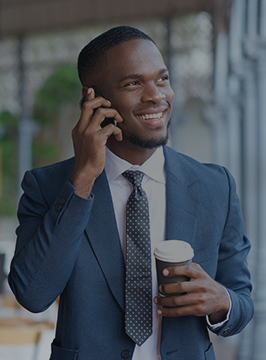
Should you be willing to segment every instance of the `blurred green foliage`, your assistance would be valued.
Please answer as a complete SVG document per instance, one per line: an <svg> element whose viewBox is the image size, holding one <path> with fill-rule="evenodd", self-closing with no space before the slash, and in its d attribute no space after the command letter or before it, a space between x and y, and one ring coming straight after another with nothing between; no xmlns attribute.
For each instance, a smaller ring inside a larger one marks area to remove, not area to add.
<svg viewBox="0 0 266 360"><path fill-rule="evenodd" d="M80 83L77 75L77 71L76 66L72 65L65 65L57 68L54 71L47 79L37 95L33 110L33 117L36 121L45 126L50 126L58 116L63 105L73 102L78 103L80 95Z"/></svg>
<svg viewBox="0 0 266 360"><path fill-rule="evenodd" d="M45 143L47 142L40 141L37 139L33 139L32 148L32 167L34 168L47 165L52 163L58 161L59 157L59 150L57 144L55 144L51 142Z"/></svg>
<svg viewBox="0 0 266 360"><path fill-rule="evenodd" d="M32 117L39 126L38 134L34 137L32 145L32 157L33 167L43 166L58 160L60 154L58 143L53 140L53 137L46 136L42 136L43 129L51 128L51 132L53 132L53 127L57 120L64 105L70 103L77 104L80 96L80 86L75 65L65 65L56 68L46 80L42 87L36 95ZM8 111L3 111L0 115L0 153L2 165L0 169L0 216L13 216L16 214L18 189L17 178L17 173L18 163L17 165L18 138L17 127L19 119Z"/></svg>
<svg viewBox="0 0 266 360"><path fill-rule="evenodd" d="M8 111L3 111L0 115L0 135L1 167L0 172L1 180L0 199L0 215L10 216L14 215L16 210L17 194L16 188L17 170L17 128L18 118L12 114Z"/></svg>

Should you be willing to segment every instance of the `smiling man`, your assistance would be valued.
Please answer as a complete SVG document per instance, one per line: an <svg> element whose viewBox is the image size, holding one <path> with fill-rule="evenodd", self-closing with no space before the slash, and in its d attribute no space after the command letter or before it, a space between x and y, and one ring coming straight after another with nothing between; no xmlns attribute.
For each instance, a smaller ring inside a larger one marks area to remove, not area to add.
<svg viewBox="0 0 266 360"><path fill-rule="evenodd" d="M105 32L86 45L79 55L78 64L79 75L82 85L82 106L80 118L72 132L75 157L60 163L26 172L22 185L24 192L20 202L18 214L20 224L17 230L17 244L9 276L9 283L19 302L31 312L44 311L60 296L56 335L52 347L51 360L129 359L140 360L192 360L215 359L207 328L219 335L228 336L240 332L251 319L253 313L250 278L246 260L251 245L243 233L243 223L234 181L228 170L216 165L204 165L167 147L168 131L174 96L169 79L169 74L159 50L151 38L135 28L121 26ZM164 285L159 289L164 296L158 296L157 281L153 251L159 242L171 239L181 239L191 243L195 254L192 265L167 268L164 277L186 276L189 281ZM110 121L108 125L102 126L107 117Z"/></svg>

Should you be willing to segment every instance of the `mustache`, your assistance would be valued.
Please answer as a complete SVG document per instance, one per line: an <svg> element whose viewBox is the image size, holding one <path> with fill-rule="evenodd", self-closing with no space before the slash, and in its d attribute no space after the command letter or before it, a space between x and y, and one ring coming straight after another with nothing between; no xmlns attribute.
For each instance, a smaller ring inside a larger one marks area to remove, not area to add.
<svg viewBox="0 0 266 360"><path fill-rule="evenodd" d="M168 110L169 104L167 102L162 100L160 103L156 104L151 104L143 105L139 107L135 108L135 112L139 112L149 110L154 111L158 110L161 111L163 107L165 111L167 108Z"/></svg>

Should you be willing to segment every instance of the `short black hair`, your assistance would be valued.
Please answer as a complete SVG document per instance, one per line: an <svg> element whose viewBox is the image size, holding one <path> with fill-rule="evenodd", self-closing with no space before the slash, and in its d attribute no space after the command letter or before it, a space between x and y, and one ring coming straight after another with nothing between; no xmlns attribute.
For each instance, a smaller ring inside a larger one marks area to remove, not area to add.
<svg viewBox="0 0 266 360"><path fill-rule="evenodd" d="M107 59L106 54L107 51L120 43L135 39L141 39L148 40L156 44L150 37L143 32L133 27L127 26L117 26L119 27L114 27L95 38L84 47L81 51L78 57L78 72L79 78L83 86L90 86L93 84L88 84L88 79L90 74L95 70L97 66L102 64Z"/></svg>

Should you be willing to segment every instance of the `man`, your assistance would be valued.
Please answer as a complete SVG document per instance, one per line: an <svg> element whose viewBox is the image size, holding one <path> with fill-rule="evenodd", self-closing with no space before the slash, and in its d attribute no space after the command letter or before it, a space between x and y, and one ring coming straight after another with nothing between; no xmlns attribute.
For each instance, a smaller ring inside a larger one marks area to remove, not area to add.
<svg viewBox="0 0 266 360"><path fill-rule="evenodd" d="M60 301L56 334L52 347L51 360L127 359L148 360L186 360L215 359L207 328L219 335L227 336L239 333L253 316L250 278L246 260L250 245L243 233L243 224L234 181L226 169L215 165L204 165L165 146L174 95L170 85L168 71L155 44L147 35L132 27L116 27L97 37L82 50L79 56L78 66L84 100L80 118L72 133L75 152L75 158L56 164L27 172L22 184L24 190L18 213L20 224L17 230L17 245L9 276L9 283L19 302L31 312L45 311L60 294ZM160 290L166 297L158 296L154 259L152 255L153 317L152 332L142 344L136 344L125 329L125 264L129 261L126 252L127 225L126 214L127 201L132 191L132 185L124 175L127 170L140 171L144 174L142 185L149 203L150 236L151 254L159 241L182 238L194 247L195 256L190 266L170 267L163 272L166 277L186 275L191 281L163 285ZM104 118L114 118L113 122L106 126L101 125ZM103 95L95 97L95 85Z"/></svg>

